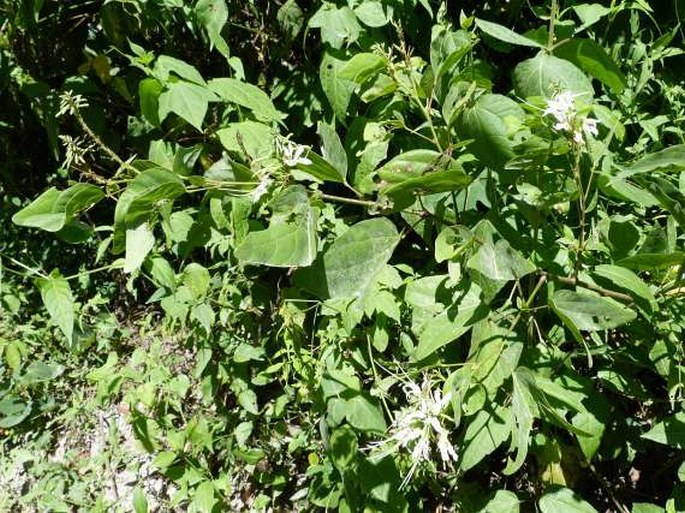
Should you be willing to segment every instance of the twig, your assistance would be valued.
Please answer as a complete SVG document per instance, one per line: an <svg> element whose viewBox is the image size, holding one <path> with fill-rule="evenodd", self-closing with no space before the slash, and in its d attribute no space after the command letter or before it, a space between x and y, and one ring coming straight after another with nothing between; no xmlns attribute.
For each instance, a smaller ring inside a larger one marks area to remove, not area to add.
<svg viewBox="0 0 685 513"><path fill-rule="evenodd" d="M581 287L599 293L600 295L612 298L628 304L629 305L634 303L633 297L629 295L604 288L594 284L586 282L578 278L572 277L554 275L543 271L539 271L540 275L548 277L555 281L568 285Z"/></svg>

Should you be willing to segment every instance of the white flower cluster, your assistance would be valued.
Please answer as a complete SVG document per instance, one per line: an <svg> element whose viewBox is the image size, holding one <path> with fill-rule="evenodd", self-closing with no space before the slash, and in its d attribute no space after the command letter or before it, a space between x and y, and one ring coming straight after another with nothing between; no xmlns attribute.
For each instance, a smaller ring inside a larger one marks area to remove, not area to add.
<svg viewBox="0 0 685 513"><path fill-rule="evenodd" d="M305 165L313 164L311 163L313 162L304 155L310 150L305 146L297 144L288 139L282 138L276 140L276 146L277 154L285 165L289 167L294 167L300 164Z"/></svg>
<svg viewBox="0 0 685 513"><path fill-rule="evenodd" d="M72 93L74 92L70 90L60 95L60 107L56 117L61 117L67 114L74 115L79 110L88 107L89 105L86 99L81 95Z"/></svg>
<svg viewBox="0 0 685 513"><path fill-rule="evenodd" d="M408 405L400 410L388 431L389 435L386 439L372 444L372 448L379 449L379 456L384 456L400 450L409 450L413 463L403 482L403 486L407 483L417 468L421 463L431 461L435 447L442 461L443 467L447 467L458 460L457 452L449 439L449 431L443 424L444 412L451 399L451 392L443 396L439 389L434 389L430 379L424 379L422 386L410 382L404 385L404 390L408 400Z"/></svg>
<svg viewBox="0 0 685 513"><path fill-rule="evenodd" d="M88 144L86 139L81 137L74 138L68 135L58 135L59 138L65 150L65 156L63 166L66 170L74 166L80 167L86 163L85 157L96 147L92 144Z"/></svg>
<svg viewBox="0 0 685 513"><path fill-rule="evenodd" d="M577 144L582 144L583 140L583 133L586 131L594 136L598 135L597 125L598 121L595 119L579 116L576 107L574 95L570 92L566 91L555 95L549 100L546 108L543 113L543 116L551 115L555 120L554 129L571 135L573 141Z"/></svg>

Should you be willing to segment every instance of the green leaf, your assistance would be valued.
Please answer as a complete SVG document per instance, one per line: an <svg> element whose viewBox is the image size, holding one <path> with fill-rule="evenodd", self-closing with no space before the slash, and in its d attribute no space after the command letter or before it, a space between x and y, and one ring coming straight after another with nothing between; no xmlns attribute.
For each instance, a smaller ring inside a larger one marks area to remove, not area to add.
<svg viewBox="0 0 685 513"><path fill-rule="evenodd" d="M202 131L202 124L208 108L209 102L217 100L215 94L204 85L200 85L189 82L181 81L167 84L167 88L159 97L159 116L160 122L165 120L169 113L174 113L182 118L199 131Z"/></svg>
<svg viewBox="0 0 685 513"><path fill-rule="evenodd" d="M334 430L329 439L329 449L333 461L335 465L339 470L343 471L350 466L357 456L358 440L354 431L348 426L344 425Z"/></svg>
<svg viewBox="0 0 685 513"><path fill-rule="evenodd" d="M685 143L679 145L671 146L661 151L649 154L635 162L626 166L621 167L622 170L610 183L616 180L624 180L634 175L643 174L652 174L656 172L680 172L685 170Z"/></svg>
<svg viewBox="0 0 685 513"><path fill-rule="evenodd" d="M350 80L342 79L338 74L347 61L335 57L331 52L325 52L321 63L319 75L322 88L337 119L344 123L347 117L348 109L356 84Z"/></svg>
<svg viewBox="0 0 685 513"><path fill-rule="evenodd" d="M659 201L660 206L671 214L681 228L685 228L685 195L677 186L667 179L660 176L652 175L650 176L644 175L632 177L633 179Z"/></svg>
<svg viewBox="0 0 685 513"><path fill-rule="evenodd" d="M483 508L479 509L476 513L519 513L520 509L520 501L515 493L507 490L498 490Z"/></svg>
<svg viewBox="0 0 685 513"><path fill-rule="evenodd" d="M277 19L282 29L291 40L298 35L304 24L304 14L302 10L295 0L287 0L279 9L277 13Z"/></svg>
<svg viewBox="0 0 685 513"><path fill-rule="evenodd" d="M583 39L573 38L565 41L553 50L556 55L572 63L582 70L596 78L610 88L615 94L619 94L624 90L627 85L626 78L618 66L614 61L605 51L601 45L590 39Z"/></svg>
<svg viewBox="0 0 685 513"><path fill-rule="evenodd" d="M490 36L498 40L515 45L542 48L545 47L536 41L521 35L499 24L476 18L475 21L477 27Z"/></svg>
<svg viewBox="0 0 685 513"><path fill-rule="evenodd" d="M323 42L331 45L331 47L338 49L342 47L344 43L351 43L355 42L361 33L362 29L353 10L346 6L340 7L328 2L324 2L320 9L311 17L308 23L310 28L321 28L321 38Z"/></svg>
<svg viewBox="0 0 685 513"><path fill-rule="evenodd" d="M221 35L221 32L228 20L228 10L225 0L198 0L194 10L197 19L207 32L208 37L211 43L227 60L230 56L230 50L226 41Z"/></svg>
<svg viewBox="0 0 685 513"><path fill-rule="evenodd" d="M228 150L240 154L242 154L251 159L256 159L270 155L272 153L274 145L273 141L274 139L272 128L265 124L253 121L245 121L241 122L231 123L226 127L215 132L219 138L222 145Z"/></svg>
<svg viewBox="0 0 685 513"><path fill-rule="evenodd" d="M37 279L37 285L40 291L43 302L52 320L60 329L67 339L68 343L71 344L73 333L75 317L75 302L68 281L62 276L58 270L53 270L51 274L46 278L41 278Z"/></svg>
<svg viewBox="0 0 685 513"><path fill-rule="evenodd" d="M331 163L338 173L344 182L347 175L348 167L347 155L334 126L328 124L323 122L319 122L317 132L321 140L321 146L323 157L327 162Z"/></svg>
<svg viewBox="0 0 685 513"><path fill-rule="evenodd" d="M612 299L598 296L583 292L576 292L568 290L559 290L553 294L550 300L550 305L569 328L576 333L580 331L601 331L618 327L635 319L637 314L632 310Z"/></svg>
<svg viewBox="0 0 685 513"><path fill-rule="evenodd" d="M138 270L142 266L143 262L149 253L153 248L155 243L155 238L152 229L148 223L144 222L135 228L126 229L126 244L124 268L124 272L129 274Z"/></svg>
<svg viewBox="0 0 685 513"><path fill-rule="evenodd" d="M359 394L348 400L346 404L346 417L349 424L360 431L381 433L385 431L387 427L382 410L377 400L365 394Z"/></svg>
<svg viewBox="0 0 685 513"><path fill-rule="evenodd" d="M603 264L595 267L591 274L595 282L606 288L614 288L620 291L631 295L635 297L636 303L646 314L650 314L656 311L658 307L656 300L648 285L634 273L626 268L614 265Z"/></svg>
<svg viewBox="0 0 685 513"><path fill-rule="evenodd" d="M400 210L413 204L418 196L434 194L461 190L471 183L471 179L457 162L450 158L431 150L411 150L397 156L383 166L378 172L383 184L380 189L381 193L391 199L395 210Z"/></svg>
<svg viewBox="0 0 685 513"><path fill-rule="evenodd" d="M242 264L258 264L277 267L309 266L315 259L317 252L316 224L318 215L317 211L310 206L308 194L304 187L296 185L288 188L272 201L271 206L273 213L269 226L266 230L249 233L235 250L235 254Z"/></svg>
<svg viewBox="0 0 685 513"><path fill-rule="evenodd" d="M0 428L4 429L8 429L18 425L26 419L30 415L32 408L31 403L22 401L21 399L12 395L5 395L0 401Z"/></svg>
<svg viewBox="0 0 685 513"><path fill-rule="evenodd" d="M309 159L311 163L307 164L298 163L297 168L298 171L303 172L318 180L340 183L345 183L345 176L340 174L339 170L326 160L310 149L306 154L306 158Z"/></svg>
<svg viewBox="0 0 685 513"><path fill-rule="evenodd" d="M391 5L385 5L379 1L375 0L364 0L361 4L354 8L354 11L358 19L366 26L374 28L382 27L388 24L392 19L393 10Z"/></svg>
<svg viewBox="0 0 685 513"><path fill-rule="evenodd" d="M525 98L537 96L550 99L558 90L568 91L580 97L586 102L590 102L594 95L592 84L585 74L573 64L563 59L541 52L536 57L522 62L515 67L513 78L516 94Z"/></svg>
<svg viewBox="0 0 685 513"><path fill-rule="evenodd" d="M679 412L674 415L665 419L658 423L647 432L641 435L644 438L662 444L667 445L681 449L685 448L685 413Z"/></svg>
<svg viewBox="0 0 685 513"><path fill-rule="evenodd" d="M641 270L650 270L675 266L685 264L685 252L657 253L653 253L645 252L627 257L618 261L617 264L624 267Z"/></svg>
<svg viewBox="0 0 685 513"><path fill-rule="evenodd" d="M481 297L481 289L474 283L469 284L465 279L465 284L450 294L449 306L444 308L438 307L438 313L434 315L421 315L417 323L414 318L412 329L418 338L418 345L412 357L413 361L420 361L426 358L442 347L466 333L471 327L476 322L482 317L483 309L483 301ZM416 300L414 287L408 286L406 300L411 304L415 314L420 313L422 309ZM436 286L433 297L427 296L426 300L435 304L435 294L439 293ZM441 277L443 282L446 277Z"/></svg>
<svg viewBox="0 0 685 513"><path fill-rule="evenodd" d="M362 84L385 69L387 65L386 59L374 53L359 53L354 55L351 59L342 65L338 72L338 78L352 81L358 84Z"/></svg>
<svg viewBox="0 0 685 513"><path fill-rule="evenodd" d="M22 377L22 384L31 385L38 383L52 380L62 375L65 369L62 365L51 364L40 361L34 361L26 369L25 373Z"/></svg>
<svg viewBox="0 0 685 513"><path fill-rule="evenodd" d="M509 436L511 432L511 410L498 406L493 412L486 409L480 410L468 426L464 435L464 441L465 447L460 456L460 470L465 471L475 466L487 456L497 449Z"/></svg>
<svg viewBox="0 0 685 513"><path fill-rule="evenodd" d="M197 300L204 298L209 290L211 278L209 271L203 265L193 262L184 267L182 279L184 285L188 287L194 299Z"/></svg>
<svg viewBox="0 0 685 513"><path fill-rule="evenodd" d="M598 513L596 509L586 502L577 494L568 488L558 487L553 491L547 493L540 498L539 505L541 513Z"/></svg>
<svg viewBox="0 0 685 513"><path fill-rule="evenodd" d="M504 96L495 94L485 94L476 101L473 106L465 110L456 121L455 127L460 138L473 140L467 147L476 157L488 166L499 169L514 156L514 142L512 138L521 126L524 115L522 108L514 101Z"/></svg>
<svg viewBox="0 0 685 513"><path fill-rule="evenodd" d="M159 98L164 90L164 87L162 83L156 79L152 78L146 78L141 80L138 86L140 106L141 112L147 121L155 127L159 127L161 123L159 116Z"/></svg>
<svg viewBox="0 0 685 513"><path fill-rule="evenodd" d="M219 78L210 81L208 84L209 88L217 94L223 101L236 104L246 108L252 111L258 120L266 122L279 122L283 116L276 108L267 94L259 88L251 84L231 78Z"/></svg>
<svg viewBox="0 0 685 513"><path fill-rule="evenodd" d="M474 255L467 261L467 267L490 279L501 281L519 280L520 278L536 271L536 266L531 262L522 257L520 253L513 249L506 240L499 240L494 245L490 242L484 243Z"/></svg>
<svg viewBox="0 0 685 513"><path fill-rule="evenodd" d="M378 218L364 220L352 226L331 245L324 255L323 262L329 298L359 298L363 297L376 280L379 274L384 268L390 258L399 239L398 233L394 224L386 218Z"/></svg>
<svg viewBox="0 0 685 513"><path fill-rule="evenodd" d="M192 504L198 512L207 513L211 513L214 506L218 501L215 497L214 487L212 481L203 481L198 486L193 496Z"/></svg>
<svg viewBox="0 0 685 513"><path fill-rule="evenodd" d="M140 486L136 486L133 493L133 505L135 513L148 513L148 502L146 496L144 492Z"/></svg>
<svg viewBox="0 0 685 513"><path fill-rule="evenodd" d="M153 73L155 77L165 84L169 85L171 78L171 72L179 77L189 82L203 86L207 84L196 68L181 60L165 55L161 55L156 60Z"/></svg>
<svg viewBox="0 0 685 513"><path fill-rule="evenodd" d="M58 232L73 220L78 213L94 205L106 196L100 188L90 184L78 183L61 192L53 187L49 188L30 204L15 214L12 219L14 223L20 226L39 228L49 232Z"/></svg>
<svg viewBox="0 0 685 513"><path fill-rule="evenodd" d="M511 475L517 471L524 463L528 452L530 437L534 419L538 416L538 412L536 404L531 393L531 389L534 385L535 380L534 376L530 370L520 366L512 376L513 383L512 406L511 406L513 417L511 450L516 449L516 456L514 460L510 458L503 472L506 475Z"/></svg>

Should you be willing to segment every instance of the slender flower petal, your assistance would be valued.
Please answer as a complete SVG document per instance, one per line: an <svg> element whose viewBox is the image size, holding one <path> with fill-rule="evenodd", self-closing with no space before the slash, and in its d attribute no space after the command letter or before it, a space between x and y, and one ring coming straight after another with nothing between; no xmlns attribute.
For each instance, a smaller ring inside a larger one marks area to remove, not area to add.
<svg viewBox="0 0 685 513"><path fill-rule="evenodd" d="M403 486L407 483L420 464L434 461L433 454L437 452L444 468L449 467L459 459L457 453L449 438L449 430L443 425L444 412L449 404L451 397L450 393L443 395L439 389L434 389L430 379L425 379L421 387L414 383L406 383L403 388L409 404L400 410L388 431L388 437L384 440L370 444L371 448L377 450L380 456L385 456L401 450L406 450L411 456L413 463L403 482Z"/></svg>

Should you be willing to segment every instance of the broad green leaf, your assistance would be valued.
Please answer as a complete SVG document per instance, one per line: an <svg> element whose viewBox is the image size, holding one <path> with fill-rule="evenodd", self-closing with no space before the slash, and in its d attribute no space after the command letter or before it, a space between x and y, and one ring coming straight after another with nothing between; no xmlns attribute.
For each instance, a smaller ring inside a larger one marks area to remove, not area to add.
<svg viewBox="0 0 685 513"><path fill-rule="evenodd" d="M346 121L348 108L356 85L353 81L344 79L339 76L339 72L347 62L333 55L329 52L325 52L321 63L319 76L322 88L337 119L344 123Z"/></svg>
<svg viewBox="0 0 685 513"><path fill-rule="evenodd" d="M62 375L65 369L64 366L60 365L46 363L42 361L36 361L27 366L25 373L22 377L22 381L24 384L31 385L38 383L52 380L61 375Z"/></svg>
<svg viewBox="0 0 685 513"><path fill-rule="evenodd" d="M542 48L544 46L534 40L530 39L515 32L499 24L477 18L474 19L477 27L490 36L498 40L515 45Z"/></svg>
<svg viewBox="0 0 685 513"><path fill-rule="evenodd" d="M559 487L552 491L547 493L540 498L539 505L541 513L598 513L597 510L584 500L578 494L567 488L563 487Z"/></svg>
<svg viewBox="0 0 685 513"><path fill-rule="evenodd" d="M133 503L134 513L148 513L148 502L145 493L140 486L136 486L133 493Z"/></svg>
<svg viewBox="0 0 685 513"><path fill-rule="evenodd" d="M307 164L298 163L296 167L298 171L303 172L318 180L340 183L344 183L345 179L345 176L340 174L340 171L325 159L310 149L305 156L311 162Z"/></svg>
<svg viewBox="0 0 685 513"><path fill-rule="evenodd" d="M207 293L209 289L211 278L209 271L205 267L197 263L193 262L184 267L182 279L184 285L186 285L192 294L193 298L197 300L203 298Z"/></svg>
<svg viewBox="0 0 685 513"><path fill-rule="evenodd" d="M626 166L621 166L621 171L613 180L623 180L634 175L643 174L649 174L657 172L680 172L685 170L685 143L679 145L671 146L665 149L645 156L633 163Z"/></svg>
<svg viewBox="0 0 685 513"><path fill-rule="evenodd" d="M339 7L332 3L328 2L324 2L317 12L311 17L308 23L310 28L321 28L321 37L322 41L331 45L331 47L338 49L342 47L344 43L352 43L356 41L361 33L362 29L358 22L354 11L347 6Z"/></svg>
<svg viewBox="0 0 685 513"><path fill-rule="evenodd" d="M304 24L305 18L304 14L302 10L295 0L287 0L279 9L277 13L277 19L282 29L291 40L298 35Z"/></svg>
<svg viewBox="0 0 685 513"><path fill-rule="evenodd" d="M153 248L155 243L155 238L152 229L148 223L145 222L134 228L130 228L126 230L126 244L124 268L123 269L125 273L131 273L137 271L142 266L143 262L149 253Z"/></svg>
<svg viewBox="0 0 685 513"><path fill-rule="evenodd" d="M369 27L376 28L387 25L392 19L392 12L393 14L392 4L385 4L377 0L364 0L361 4L354 8L354 11L358 19L365 25Z"/></svg>
<svg viewBox="0 0 685 513"><path fill-rule="evenodd" d="M520 509L520 501L515 493L507 490L498 490L485 506L475 513L519 513Z"/></svg>
<svg viewBox="0 0 685 513"><path fill-rule="evenodd" d="M164 201L172 201L186 191L182 181L176 174L161 168L151 168L142 172L129 183L128 187L119 198L114 215L113 253L119 253L125 249L125 240L126 230L131 227L136 227L141 223L147 220L151 214L157 210Z"/></svg>
<svg viewBox="0 0 685 513"><path fill-rule="evenodd" d="M147 121L155 127L160 127L159 108L159 98L164 90L164 86L159 80L152 78L146 78L141 80L138 86L139 98L141 112Z"/></svg>
<svg viewBox="0 0 685 513"><path fill-rule="evenodd" d="M572 63L582 70L596 78L610 88L615 94L619 94L624 90L627 85L626 78L618 66L614 61L605 51L602 46L593 40L589 39L583 39L573 38L565 41L553 50L556 55Z"/></svg>
<svg viewBox="0 0 685 513"><path fill-rule="evenodd" d="M573 64L563 59L541 52L536 57L522 62L516 66L513 75L514 86L516 94L524 98L537 97L549 98L559 91L568 91L589 103L594 95L592 84L585 74Z"/></svg>
<svg viewBox="0 0 685 513"><path fill-rule="evenodd" d="M259 88L251 84L231 78L219 78L210 81L208 84L209 88L217 94L223 101L236 104L251 110L260 121L269 122L279 122L283 115L278 111L267 94Z"/></svg>
<svg viewBox="0 0 685 513"><path fill-rule="evenodd" d="M680 449L685 448L685 413L680 412L659 422L647 432L642 435L643 438L662 444L671 446Z"/></svg>
<svg viewBox="0 0 685 513"><path fill-rule="evenodd" d="M162 82L166 84L170 83L170 74L172 73L185 80L192 83L204 86L206 83L196 68L179 59L165 55L161 55L156 60L153 71L154 76Z"/></svg>
<svg viewBox="0 0 685 513"><path fill-rule="evenodd" d="M487 456L497 449L509 436L511 432L511 409L499 406L493 411L483 409L472 419L464 434L464 442L465 448L460 455L460 470L465 471L475 466Z"/></svg>
<svg viewBox="0 0 685 513"><path fill-rule="evenodd" d="M512 404L511 407L513 418L511 435L512 439L511 446L511 450L516 450L516 456L514 460L509 459L506 467L503 472L506 475L511 475L517 471L524 463L528 452L530 437L534 419L538 416L538 412L536 404L531 393L531 387L534 387L535 378L531 371L523 367L519 367L512 376L513 384Z"/></svg>
<svg viewBox="0 0 685 513"><path fill-rule="evenodd" d="M622 259L617 262L618 265L632 269L643 270L650 270L680 265L685 264L685 252L655 253L642 252Z"/></svg>
<svg viewBox="0 0 685 513"><path fill-rule="evenodd" d="M378 218L364 220L352 226L339 237L328 249L323 258L323 262L329 298L359 298L363 297L376 280L379 274L384 268L390 258L399 239L398 233L394 224L386 218Z"/></svg>
<svg viewBox="0 0 685 513"><path fill-rule="evenodd" d="M489 242L484 243L475 254L467 261L467 267L490 279L503 281L518 280L524 276L536 271L536 266L511 247L506 240L499 240L494 245Z"/></svg>
<svg viewBox="0 0 685 513"><path fill-rule="evenodd" d="M159 116L160 122L164 120L170 112L176 114L182 118L199 131L202 131L202 123L208 109L209 102L217 99L214 93L204 85L199 85L194 83L182 81L167 83L167 89L159 95Z"/></svg>
<svg viewBox="0 0 685 513"><path fill-rule="evenodd" d="M410 150L395 157L381 167L377 172L382 181L381 192L393 201L393 206L396 210L400 210L414 203L416 196L426 195L461 190L470 183L471 179L457 162L450 158L432 150Z"/></svg>
<svg viewBox="0 0 685 513"><path fill-rule="evenodd" d="M358 84L362 84L375 75L386 68L387 62L383 57L373 53L359 53L354 55L351 59L342 65L338 72L338 78L352 81Z"/></svg>
<svg viewBox="0 0 685 513"><path fill-rule="evenodd" d="M594 24L610 13L611 13L611 9L598 3L583 3L583 4L572 6L572 8L582 23L582 26L577 29L576 32L583 30Z"/></svg>
<svg viewBox="0 0 685 513"><path fill-rule="evenodd" d="M321 146L323 158L333 166L344 182L347 175L348 166L347 155L334 126L328 124L323 122L319 122L317 132L321 140Z"/></svg>
<svg viewBox="0 0 685 513"><path fill-rule="evenodd" d="M198 512L206 512L211 513L217 501L215 497L214 487L212 481L203 481L198 486L193 496L192 504Z"/></svg>
<svg viewBox="0 0 685 513"><path fill-rule="evenodd" d="M465 110L457 119L455 127L460 138L473 140L467 147L476 157L488 166L498 169L514 156L514 142L512 138L521 127L524 116L522 108L513 100L504 96L495 94L485 94L476 101L473 106Z"/></svg>
<svg viewBox="0 0 685 513"><path fill-rule="evenodd" d="M338 469L342 471L348 467L356 459L358 446L358 440L354 431L348 426L344 425L333 431L329 440L329 449L334 463Z"/></svg>
<svg viewBox="0 0 685 513"><path fill-rule="evenodd" d="M58 232L73 220L78 213L94 205L106 196L100 188L90 184L78 183L61 192L53 187L48 189L26 207L18 212L13 216L12 221L19 226L34 227L50 232Z"/></svg>
<svg viewBox="0 0 685 513"><path fill-rule="evenodd" d="M40 291L43 302L52 320L60 329L67 339L70 345L73 337L75 317L75 302L68 281L62 276L58 270L53 270L51 274L46 278L41 278L37 279L37 285Z"/></svg>
<svg viewBox="0 0 685 513"><path fill-rule="evenodd" d="M432 317L424 317L420 323L412 328L418 339L418 345L415 352L412 356L413 360L419 361L431 355L439 349L467 332L482 316L484 304L481 295L481 290L474 282L464 288L455 290L449 306Z"/></svg>
<svg viewBox="0 0 685 513"><path fill-rule="evenodd" d="M254 159L267 156L272 153L274 145L273 141L274 137L272 128L265 124L252 121L244 121L229 124L226 128L218 130L217 134L223 147L230 151L244 155L249 158Z"/></svg>
<svg viewBox="0 0 685 513"><path fill-rule="evenodd" d="M666 513L666 510L662 507L654 504L646 503L639 503L635 502L637 503L633 503L631 513Z"/></svg>
<svg viewBox="0 0 685 513"><path fill-rule="evenodd" d="M615 328L636 319L636 313L627 307L612 299L583 292L576 292L569 290L558 290L550 299L550 305L566 325L573 330L588 331L600 331Z"/></svg>
<svg viewBox="0 0 685 513"><path fill-rule="evenodd" d="M317 211L310 206L308 194L302 186L296 185L288 188L279 195L271 204L273 213L268 229L249 233L235 251L236 257L244 264L256 264L279 267L309 266L315 259L318 245L316 231Z"/></svg>
<svg viewBox="0 0 685 513"><path fill-rule="evenodd" d="M18 425L26 419L30 415L32 408L31 402L25 402L21 399L12 395L5 395L0 401L0 428L4 429L8 429Z"/></svg>
<svg viewBox="0 0 685 513"><path fill-rule="evenodd" d="M648 285L634 273L626 268L614 265L603 264L595 267L591 274L595 281L601 286L612 289L612 287L635 297L637 305L649 314L655 312L658 308L655 298Z"/></svg>
<svg viewBox="0 0 685 513"><path fill-rule="evenodd" d="M228 10L225 0L198 0L194 11L197 18L207 32L208 37L211 43L227 60L230 56L230 50L226 41L221 35L221 32L228 20Z"/></svg>
<svg viewBox="0 0 685 513"><path fill-rule="evenodd" d="M382 410L377 400L365 394L359 394L348 400L346 404L346 416L347 420L351 426L360 431L381 433L385 431L387 427Z"/></svg>
<svg viewBox="0 0 685 513"><path fill-rule="evenodd" d="M667 179L661 176L651 175L652 176L643 175L632 177L637 183L643 187L653 196L657 199L661 207L672 215L681 228L685 228L685 195L677 186Z"/></svg>
<svg viewBox="0 0 685 513"><path fill-rule="evenodd" d="M124 194L130 194L130 198L124 201L124 205L128 204L123 216L127 227L134 226L144 220L159 207L160 203L164 201L171 201L186 192L182 181L176 174L160 168L153 168L142 172L131 182ZM117 217L115 212L115 224L117 221Z"/></svg>

